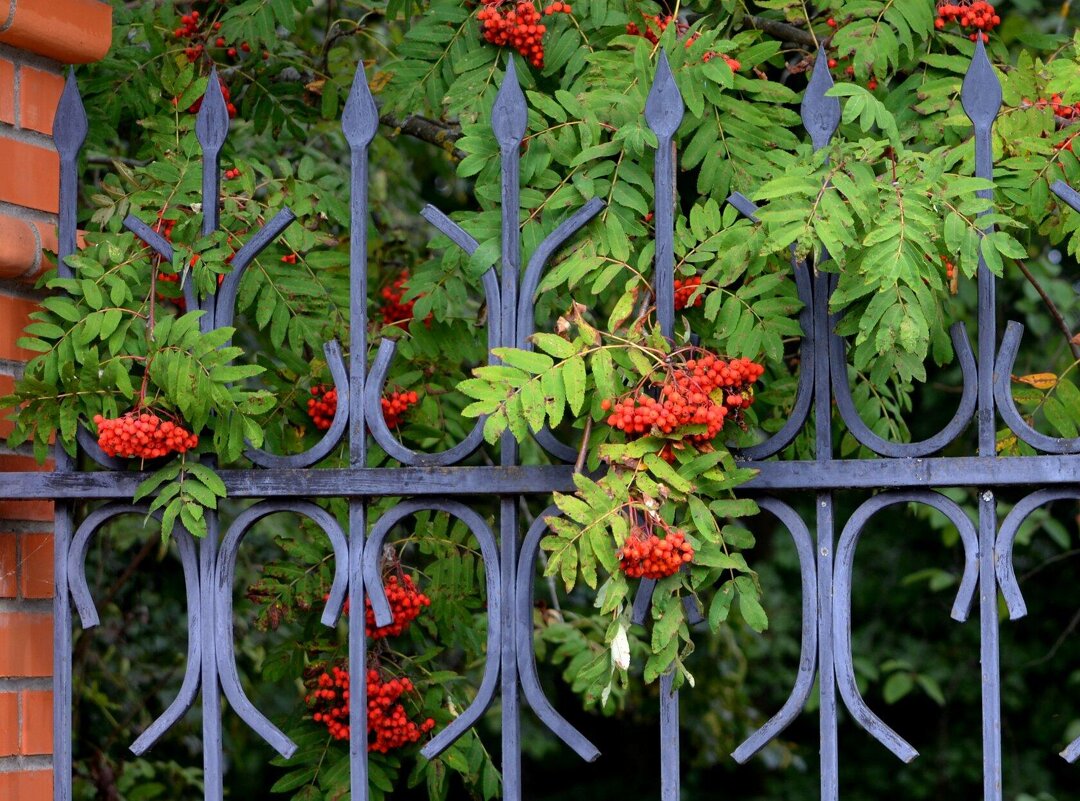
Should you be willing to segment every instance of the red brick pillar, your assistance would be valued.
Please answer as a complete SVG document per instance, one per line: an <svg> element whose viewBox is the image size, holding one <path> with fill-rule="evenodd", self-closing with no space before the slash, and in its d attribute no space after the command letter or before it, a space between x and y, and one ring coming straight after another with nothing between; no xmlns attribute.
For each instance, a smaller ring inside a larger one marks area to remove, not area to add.
<svg viewBox="0 0 1080 801"><path fill-rule="evenodd" d="M7 394L30 354L14 345L36 300L31 281L50 263L42 251L55 251L59 161L51 139L54 112L61 92L66 65L92 62L105 56L111 41L111 7L100 0L1 0L0 5L0 351L0 395ZM52 797L52 616L52 504L44 502L0 502L0 800L5 801L49 801ZM0 443L0 471L40 469L28 452L15 452ZM11 423L0 421L0 438L8 435Z"/></svg>

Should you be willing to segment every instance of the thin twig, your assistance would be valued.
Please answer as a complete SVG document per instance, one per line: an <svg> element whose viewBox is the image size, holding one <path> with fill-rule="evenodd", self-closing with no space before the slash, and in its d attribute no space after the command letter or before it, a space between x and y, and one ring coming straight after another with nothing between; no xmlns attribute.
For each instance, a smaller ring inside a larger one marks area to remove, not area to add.
<svg viewBox="0 0 1080 801"><path fill-rule="evenodd" d="M1049 312L1066 339L1074 358L1080 361L1080 346L1073 341L1073 334L1058 308L1029 269L1023 260L1016 259L1016 263L1025 277L1041 297Z"/></svg>
<svg viewBox="0 0 1080 801"><path fill-rule="evenodd" d="M415 115L411 115L403 120L399 120L389 114L380 114L380 121L382 125L420 140L439 146L448 152L457 160L463 159L466 154L462 151L454 147L454 143L463 135L459 126Z"/></svg>
<svg viewBox="0 0 1080 801"><path fill-rule="evenodd" d="M575 464L574 473L580 473L583 471L592 427L592 417L587 415L584 429L582 441Z"/></svg>
<svg viewBox="0 0 1080 801"><path fill-rule="evenodd" d="M812 33L802 29L783 22L751 15L744 18L750 27L754 28L783 41L796 43L811 48L817 47L817 43Z"/></svg>

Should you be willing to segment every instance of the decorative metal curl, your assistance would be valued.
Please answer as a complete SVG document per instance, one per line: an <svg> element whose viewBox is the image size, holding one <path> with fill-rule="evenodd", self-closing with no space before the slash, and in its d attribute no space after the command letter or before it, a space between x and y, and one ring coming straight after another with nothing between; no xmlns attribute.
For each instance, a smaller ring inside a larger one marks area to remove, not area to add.
<svg viewBox="0 0 1080 801"><path fill-rule="evenodd" d="M528 261L519 291L517 311L517 348L532 349L528 339L535 331L534 300L543 272L551 256L572 236L607 205L600 198L593 198L564 221L542 240ZM559 440L547 426L534 434L534 439L552 456L566 462L572 462L577 459L578 449Z"/></svg>
<svg viewBox="0 0 1080 801"><path fill-rule="evenodd" d="M789 417L781 428L764 441L737 451L738 458L746 460L761 460L780 452L792 442L805 425L813 402L814 380L816 365L815 353L816 349L813 345L813 320L814 308L813 285L808 264L805 259L797 259L792 248L791 264L796 284L797 294L803 305L799 315L799 323L803 333L803 343L800 349L799 375L794 403ZM759 209L754 203L740 193L734 192L728 199L729 203L754 223L759 222L756 214Z"/></svg>
<svg viewBox="0 0 1080 801"><path fill-rule="evenodd" d="M954 416L938 433L920 441L904 443L893 442L877 435L862 419L854 402L847 372L846 345L844 338L834 334L830 335L830 370L834 398L841 417L850 433L862 444L880 455L896 458L910 458L926 456L944 448L959 436L974 417L978 398L978 369L964 322L955 322L950 329L951 339L962 371L963 383L961 398Z"/></svg>
<svg viewBox="0 0 1080 801"><path fill-rule="evenodd" d="M467 458L479 448L483 441L484 417L479 418L465 439L444 451L432 453L415 451L404 446L392 433L386 423L381 402L387 378L396 350L396 340L387 338L382 340L366 383L364 400L365 416L370 433L387 454L403 464L410 466L448 466ZM501 344L500 310L502 306L498 277L493 267L483 273L482 279L488 311L487 319L489 364L495 361L490 352ZM421 212L422 216L471 256L479 246L475 239L435 207L428 205Z"/></svg>
<svg viewBox="0 0 1080 801"><path fill-rule="evenodd" d="M965 564L963 576L951 613L953 619L962 622L967 619L976 592L979 573L979 544L975 526L958 505L946 496L930 490L886 491L869 499L858 507L844 528L836 552L833 616L835 670L838 687L845 704L857 722L876 739L904 762L910 762L919 755L916 749L880 719L865 702L856 684L851 649L851 587L854 555L862 530L872 517L886 507L904 503L920 503L933 507L947 516L957 528L965 548Z"/></svg>
<svg viewBox="0 0 1080 801"><path fill-rule="evenodd" d="M1080 500L1080 489L1061 488L1039 490L1026 496L1013 507L1001 524L995 544L995 570L1001 591L1012 620L1016 620L1026 616L1028 611L1026 604L1016 578L1013 560L1013 552L1016 536L1020 527L1030 515L1039 507L1054 501L1070 499Z"/></svg>
<svg viewBox="0 0 1080 801"><path fill-rule="evenodd" d="M309 449L299 454L285 455L272 454L262 449L250 448L246 449L246 456L256 465L266 468L301 468L311 466L330 453L341 441L348 427L350 390L349 378L338 341L332 340L324 344L323 349L331 375L333 386L337 393L337 403L331 424L321 439Z"/></svg>
<svg viewBox="0 0 1080 801"><path fill-rule="evenodd" d="M802 628L799 667L795 683L787 700L779 711L739 746L731 755L739 765L746 762L790 725L804 707L813 687L815 677L818 639L817 622L817 580L815 566L816 560L813 542L807 526L798 514L784 502L773 498L761 498L756 500L759 507L775 516L787 529L795 545L800 563L802 602Z"/></svg>
<svg viewBox="0 0 1080 801"><path fill-rule="evenodd" d="M262 714L248 698L240 682L233 647L232 590L239 547L248 531L256 522L269 515L280 512L291 512L308 518L321 527L331 542L335 559L335 573L329 597L321 619L324 625L330 627L335 625L342 611L348 587L348 571L349 553L347 540L336 520L329 512L313 503L300 501L268 501L260 502L244 510L231 525L221 545L215 573L215 626L218 644L230 643L230 647L217 648L217 658L222 688L230 704L244 722L282 756L288 758L296 751L297 745Z"/></svg>
<svg viewBox="0 0 1080 801"><path fill-rule="evenodd" d="M1001 590L1012 620L1026 616L1028 610L1016 578L1013 560L1013 552L1016 536L1021 525L1037 508L1054 501L1067 499L1080 500L1080 490L1067 488L1039 490L1027 496L1017 503L1002 522L995 545L995 570ZM1075 763L1080 757L1080 736L1059 753L1068 763Z"/></svg>
<svg viewBox="0 0 1080 801"><path fill-rule="evenodd" d="M548 729L587 762L594 762L600 755L600 751L556 710L544 693L538 677L534 648L532 619L534 571L540 541L549 527L547 518L560 516L561 512L553 503L538 516L530 527L520 549L517 578L515 611L518 619L516 648L518 671L522 688L529 705Z"/></svg>
<svg viewBox="0 0 1080 801"><path fill-rule="evenodd" d="M172 534L178 548L184 575L188 620L187 657L181 686L174 700L143 732L129 748L136 755L142 755L182 718L195 701L199 690L201 674L201 637L200 580L194 540L185 528L178 525ZM86 580L85 564L91 538L109 521L122 515L137 514L144 516L150 514L148 504L133 505L122 503L111 503L92 512L77 529L71 543L67 556L70 593L84 629L90 629L99 625L100 619Z"/></svg>
<svg viewBox="0 0 1080 801"><path fill-rule="evenodd" d="M1000 348L995 369L994 384L994 394L1002 419L1013 433L1021 440L1034 448L1048 453L1065 454L1080 452L1080 437L1070 438L1059 438L1050 436L1037 431L1024 420L1017 409L1010 387L1011 376L1024 328L1022 324L1011 320L1007 326Z"/></svg>
<svg viewBox="0 0 1080 801"><path fill-rule="evenodd" d="M404 518L421 511L443 512L456 518L467 526L479 544L485 567L488 619L487 647L484 674L475 698L466 710L428 742L420 752L428 759L436 757L468 731L492 702L499 678L502 643L501 609L503 601L500 590L501 576L497 543L491 530L480 515L459 501L415 499L402 502L383 515L373 527L365 544L362 556L363 578L377 626L393 624L393 614L388 601L380 572L380 561L384 542L392 528ZM354 610L351 614L361 614L360 610Z"/></svg>

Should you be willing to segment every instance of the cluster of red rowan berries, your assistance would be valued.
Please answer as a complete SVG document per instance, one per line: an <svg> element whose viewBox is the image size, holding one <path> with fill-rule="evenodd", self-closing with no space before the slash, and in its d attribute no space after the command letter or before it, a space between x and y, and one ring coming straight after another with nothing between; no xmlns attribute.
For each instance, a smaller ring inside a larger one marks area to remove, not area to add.
<svg viewBox="0 0 1080 801"><path fill-rule="evenodd" d="M414 391L394 391L388 396L381 397L381 405L386 423L389 428L398 428L410 406L417 404L419 399L418 394Z"/></svg>
<svg viewBox="0 0 1080 801"><path fill-rule="evenodd" d="M223 24L217 20L208 26L197 10L181 16L181 26L174 30L175 39L187 40L190 44L184 50L189 62L194 62L200 58L211 45L209 41L213 38L212 46L225 51L225 55L231 59L239 59L241 52L250 53L252 48L248 42L242 42L238 47L219 35ZM263 51L263 60L269 59L269 51Z"/></svg>
<svg viewBox="0 0 1080 801"><path fill-rule="evenodd" d="M380 313L384 325L407 325L412 319L415 302L422 294L408 301L402 301L407 291L410 274L406 268L393 282L381 290L381 295L383 302L380 308ZM430 324L430 316L425 320L425 324Z"/></svg>
<svg viewBox="0 0 1080 801"><path fill-rule="evenodd" d="M198 436L176 423L162 419L154 413L131 411L114 420L98 414L92 418L99 431L98 444L109 457L151 459L163 457L171 453L184 453L198 446Z"/></svg>
<svg viewBox="0 0 1080 801"><path fill-rule="evenodd" d="M338 397L336 389L320 384L311 386L310 392L312 396L307 402L307 411L317 429L324 430L329 429L336 413ZM414 391L394 391L381 399L383 413L388 428L399 428L408 409L419 402L419 395Z"/></svg>
<svg viewBox="0 0 1080 801"><path fill-rule="evenodd" d="M399 580L397 575L390 575L384 583L385 594L392 610L393 622L387 626L377 627L374 611L368 599L365 605L365 627L367 636L372 639L382 639L388 637L401 635L431 602L429 597L417 589L411 577L406 574Z"/></svg>
<svg viewBox="0 0 1080 801"><path fill-rule="evenodd" d="M293 265L297 264L298 258L297 254L287 254L281 257L281 262L287 264Z"/></svg>
<svg viewBox="0 0 1080 801"><path fill-rule="evenodd" d="M645 15L643 23L645 28L640 28L637 24L632 22L627 24L625 32L629 35L642 37L653 44L658 44L660 36L674 21L676 28L676 34L680 39L688 32L689 26L686 22L671 15L662 16L658 15ZM702 56L702 60L705 64L717 57L721 57L732 71L737 73L741 68L741 62L725 54L709 51ZM696 33L687 38L684 46L689 49L701 35ZM652 29L655 24L656 30Z"/></svg>
<svg viewBox="0 0 1080 801"><path fill-rule="evenodd" d="M705 426L704 432L685 435L683 439L695 445L706 445L718 435L729 415L734 416L753 403L752 385L764 372L763 366L743 357L726 361L710 353L702 352L701 358L691 358L671 369L659 392L659 400L641 389L617 401L603 400L600 408L611 412L607 420L609 425L632 436L640 436L655 430L664 435L669 435L687 426Z"/></svg>
<svg viewBox="0 0 1080 801"><path fill-rule="evenodd" d="M941 257L945 270L947 279L951 282L956 277L957 273L955 264L949 260L945 255Z"/></svg>
<svg viewBox="0 0 1080 801"><path fill-rule="evenodd" d="M227 180L232 180L240 177L241 173L240 169L236 168L233 168L225 170L224 177Z"/></svg>
<svg viewBox="0 0 1080 801"><path fill-rule="evenodd" d="M1061 117L1065 119L1080 118L1080 102L1071 105L1064 102L1060 93L1054 93L1049 100L1044 98L1040 98L1033 103L1029 98L1023 98L1023 105L1030 106L1039 109L1051 108L1055 116Z"/></svg>
<svg viewBox="0 0 1080 801"><path fill-rule="evenodd" d="M414 684L407 678L396 678L383 682L378 671L373 669L368 671L366 684L367 694L368 751L384 753L417 741L434 727L434 719L428 718L419 724L410 720L400 700L403 693L415 691ZM313 712L313 720L326 726L332 737L337 740L348 740L350 736L349 718L350 676L347 670L339 666L334 666L319 675L315 682L315 687L305 700Z"/></svg>
<svg viewBox="0 0 1080 801"><path fill-rule="evenodd" d="M1001 18L995 11L994 6L982 0L976 0L975 2L943 3L937 7L937 16L935 20L935 28L942 31L950 22L958 22L963 29L975 29L969 35L970 41L976 41L981 35L983 43L989 41L988 33L1001 23Z"/></svg>
<svg viewBox="0 0 1080 801"><path fill-rule="evenodd" d="M685 279L676 278L674 281L674 308L679 311L688 307L698 307L702 305L704 298L704 294L699 294L691 303L690 298L701 284L701 276L693 276Z"/></svg>
<svg viewBox="0 0 1080 801"><path fill-rule="evenodd" d="M683 532L679 530L667 530L663 539L655 533L650 533L642 526L634 526L618 553L621 571L629 578L642 578L659 580L677 573L683 565L692 562L694 555L694 549L686 540Z"/></svg>
<svg viewBox="0 0 1080 801"><path fill-rule="evenodd" d="M317 429L326 430L330 428L337 409L337 389L320 384L316 384L309 389L312 396L307 402L308 414Z"/></svg>
<svg viewBox="0 0 1080 801"><path fill-rule="evenodd" d="M573 7L563 2L556 2L544 7L542 15L531 2L506 3L505 10L503 0L483 0L483 6L476 16L481 25L481 33L484 40L498 46L511 46L534 67L542 68L544 63L544 38L547 28L541 21L543 16L550 16L557 13L571 14Z"/></svg>

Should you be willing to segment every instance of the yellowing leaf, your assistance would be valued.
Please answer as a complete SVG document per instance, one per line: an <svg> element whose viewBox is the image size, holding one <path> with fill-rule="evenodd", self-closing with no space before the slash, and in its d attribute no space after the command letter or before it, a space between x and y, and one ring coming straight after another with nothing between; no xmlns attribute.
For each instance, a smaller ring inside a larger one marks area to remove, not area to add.
<svg viewBox="0 0 1080 801"><path fill-rule="evenodd" d="M1057 375L1053 373L1036 373L1022 376L1012 376L1013 381L1029 385L1041 390L1046 390L1054 388L1057 385L1058 379Z"/></svg>

